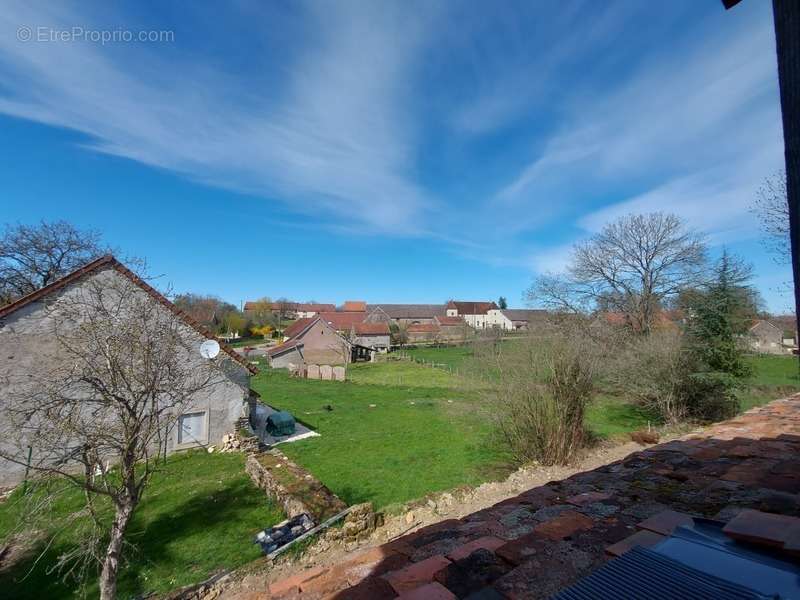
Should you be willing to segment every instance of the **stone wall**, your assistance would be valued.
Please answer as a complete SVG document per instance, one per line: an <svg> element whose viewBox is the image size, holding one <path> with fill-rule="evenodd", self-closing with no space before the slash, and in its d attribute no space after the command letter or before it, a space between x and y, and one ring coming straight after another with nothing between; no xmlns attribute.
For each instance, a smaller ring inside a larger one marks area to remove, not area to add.
<svg viewBox="0 0 800 600"><path fill-rule="evenodd" d="M345 503L307 471L287 458L282 452L274 448L265 452L248 456L246 464L246 471L256 485L283 507L284 513L290 518L307 512L318 524L347 508Z"/></svg>

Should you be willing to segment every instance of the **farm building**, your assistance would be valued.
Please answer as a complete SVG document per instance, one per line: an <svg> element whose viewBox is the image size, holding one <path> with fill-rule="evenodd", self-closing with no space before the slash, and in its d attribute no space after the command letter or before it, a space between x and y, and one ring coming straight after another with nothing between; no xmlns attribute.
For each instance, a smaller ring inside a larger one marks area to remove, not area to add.
<svg viewBox="0 0 800 600"><path fill-rule="evenodd" d="M343 337L323 318L319 317L298 320L289 327L285 333L291 336L283 343L267 350L267 356L273 368L299 368L306 364L322 364L335 365L350 362L351 352L351 343Z"/></svg>
<svg viewBox="0 0 800 600"><path fill-rule="evenodd" d="M444 317L446 313L446 306L443 304L372 304L367 306L368 315L367 320L381 320L385 319L400 324L408 324L433 323L436 318L440 316Z"/></svg>
<svg viewBox="0 0 800 600"><path fill-rule="evenodd" d="M499 307L493 302L454 301L450 300L446 306L446 316L453 317L461 317L472 327L476 329L483 329L490 326L488 314L490 310L495 310Z"/></svg>
<svg viewBox="0 0 800 600"><path fill-rule="evenodd" d="M387 352L391 344L391 333L388 324L384 323L355 323L352 327L350 338L353 344L374 350L380 352Z"/></svg>

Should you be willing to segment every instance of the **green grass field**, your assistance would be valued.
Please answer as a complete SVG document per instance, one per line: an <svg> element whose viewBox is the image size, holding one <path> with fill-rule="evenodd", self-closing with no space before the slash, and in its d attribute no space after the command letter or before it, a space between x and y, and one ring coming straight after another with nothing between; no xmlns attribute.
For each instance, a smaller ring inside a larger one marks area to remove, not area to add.
<svg viewBox="0 0 800 600"><path fill-rule="evenodd" d="M129 598L151 592L164 592L205 579L217 570L237 567L261 556L260 549L252 541L256 532L283 519L280 509L267 502L264 494L253 486L243 467L244 456L240 454L211 454L195 451L171 456L163 470L155 474L135 515L125 539L134 546L125 549L129 564L122 569L119 582L119 598ZM44 543L12 569L0 571L0 598L38 599L73 598L76 592L74 583L63 584L56 573L48 574L46 569L55 563L57 556L75 545L75 526L70 526L56 536L53 544L37 564L33 563ZM52 507L46 518L32 526L51 534L66 525L70 516L82 508L82 495L74 489L64 493ZM18 490L0 506L0 541L13 533L25 509ZM87 590L87 597L97 597L96 583L92 583Z"/></svg>
<svg viewBox="0 0 800 600"><path fill-rule="evenodd" d="M471 485L506 476L510 462L493 434L492 416L474 387L447 371L406 361L352 364L348 369L348 381L343 383L291 378L283 371L264 368L252 384L267 404L290 411L322 436L280 446L282 450L312 472L348 503L371 501L378 507L409 501L429 493L463 485ZM586 423L595 436L605 439L647 426L647 416L635 406L612 397L603 397L590 407ZM453 361L468 355L463 348L428 348L427 353L440 352Z"/></svg>
<svg viewBox="0 0 800 600"><path fill-rule="evenodd" d="M748 360L753 367L754 373L750 380L745 385L740 394L742 411L761 405L774 399L800 392L800 375L798 369L798 358L791 356L777 356L763 355L748 357Z"/></svg>
<svg viewBox="0 0 800 600"><path fill-rule="evenodd" d="M454 369L461 368L466 360L472 359L473 353L471 348L467 346L449 346L447 347L421 347L405 349L402 352L415 359L422 360L429 362L447 365Z"/></svg>
<svg viewBox="0 0 800 600"><path fill-rule="evenodd" d="M289 378L283 371L264 369L251 383L269 405L290 411L322 436L280 446L285 453L306 467L348 503L372 501L378 508L419 498L428 493L466 484L476 484L504 473L497 465L504 463L502 455L490 443L490 422L475 394L459 387L458 379L441 370L428 368L408 362L393 362L350 365L347 382L332 382Z"/></svg>

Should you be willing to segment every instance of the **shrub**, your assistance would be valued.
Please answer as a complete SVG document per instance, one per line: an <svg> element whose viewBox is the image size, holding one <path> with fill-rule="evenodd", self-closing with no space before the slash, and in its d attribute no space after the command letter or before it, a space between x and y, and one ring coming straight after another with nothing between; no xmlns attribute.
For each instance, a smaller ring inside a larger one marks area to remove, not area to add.
<svg viewBox="0 0 800 600"><path fill-rule="evenodd" d="M654 333L648 336L631 336L619 342L618 349L608 376L609 382L617 388L617 392L626 395L668 423L678 423L686 418L688 411L686 392L685 370L687 366L680 332L666 330Z"/></svg>
<svg viewBox="0 0 800 600"><path fill-rule="evenodd" d="M739 384L739 378L729 373L709 370L706 364L681 332L666 330L646 336L632 336L621 343L608 378L621 394L629 396L646 409L657 415L666 423L675 424L691 419L704 421L728 418L737 412L738 403L735 391Z"/></svg>
<svg viewBox="0 0 800 600"><path fill-rule="evenodd" d="M486 393L490 396L498 430L516 461L520 463L536 461L546 465L567 463L582 446L585 440L584 413L594 389L593 382L596 363L594 355L576 338L566 333L539 338L526 338L483 349L491 363L490 370L498 381Z"/></svg>

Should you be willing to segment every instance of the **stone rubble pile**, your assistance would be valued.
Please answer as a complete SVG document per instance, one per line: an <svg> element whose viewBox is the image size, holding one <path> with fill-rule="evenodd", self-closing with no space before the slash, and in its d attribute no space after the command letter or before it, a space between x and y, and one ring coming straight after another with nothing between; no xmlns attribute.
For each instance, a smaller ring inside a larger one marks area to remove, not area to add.
<svg viewBox="0 0 800 600"><path fill-rule="evenodd" d="M278 524L268 529L263 530L257 534L255 542L260 545L265 555L269 554L300 536L310 530L315 526L313 520L306 512L293 518L285 520Z"/></svg>
<svg viewBox="0 0 800 600"><path fill-rule="evenodd" d="M239 438L233 433L230 433L223 435L219 449L220 452L230 452L239 451L241 448L241 442Z"/></svg>

